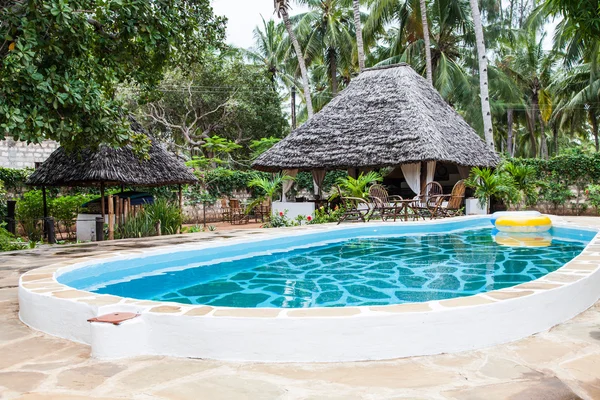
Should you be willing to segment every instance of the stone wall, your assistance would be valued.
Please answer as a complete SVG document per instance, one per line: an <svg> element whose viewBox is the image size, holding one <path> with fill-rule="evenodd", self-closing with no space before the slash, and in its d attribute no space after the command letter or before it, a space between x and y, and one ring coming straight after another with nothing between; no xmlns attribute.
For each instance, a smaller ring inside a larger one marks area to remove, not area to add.
<svg viewBox="0 0 600 400"><path fill-rule="evenodd" d="M43 163L50 155L54 151L59 147L58 143L53 141L45 141L40 144L32 144L28 145L24 142L19 141L15 141L12 139L7 139L3 140L0 140L0 167L18 168L35 167L36 163Z"/></svg>

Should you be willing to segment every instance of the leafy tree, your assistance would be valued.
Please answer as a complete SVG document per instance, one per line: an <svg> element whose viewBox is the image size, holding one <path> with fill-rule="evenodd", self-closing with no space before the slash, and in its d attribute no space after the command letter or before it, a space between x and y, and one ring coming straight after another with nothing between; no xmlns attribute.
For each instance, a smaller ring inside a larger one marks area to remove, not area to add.
<svg viewBox="0 0 600 400"><path fill-rule="evenodd" d="M126 143L132 139L126 118L127 112L118 94L118 88L123 85L136 86L137 97L143 99L160 81L167 67L173 65L186 65L201 58L205 52L221 45L224 34L224 19L213 15L209 0L111 0L99 2L91 0L0 0L0 137L10 136L17 140L37 143L46 138L57 140L64 146L95 145L105 142L116 145Z"/></svg>
<svg viewBox="0 0 600 400"><path fill-rule="evenodd" d="M240 54L236 52L216 56L208 57L203 64L191 66L187 71L176 70L170 73L160 87L161 99L150 103L141 109L165 141L171 141L175 147L180 146L196 155L200 155L210 158L226 153L247 160L251 151L248 147L252 140L257 140L263 137L282 137L288 126L281 109L280 98L274 90L269 76L261 67L245 64ZM229 150L223 152L224 146Z"/></svg>
<svg viewBox="0 0 600 400"><path fill-rule="evenodd" d="M357 179L350 176L343 177L338 179L339 188L347 195L351 197L362 198L366 198L368 194L368 186L377 182L381 182L383 178L381 174L375 171L371 171L366 174L362 173L361 172ZM335 194L331 197L335 197L336 193Z"/></svg>

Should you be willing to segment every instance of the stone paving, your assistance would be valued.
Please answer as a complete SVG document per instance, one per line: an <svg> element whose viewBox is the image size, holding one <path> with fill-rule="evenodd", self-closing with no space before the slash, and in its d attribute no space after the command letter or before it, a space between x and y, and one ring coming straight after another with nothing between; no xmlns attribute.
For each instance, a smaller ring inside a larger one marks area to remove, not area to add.
<svg viewBox="0 0 600 400"><path fill-rule="evenodd" d="M0 255L0 399L7 399L176 399L475 399L479 400L510 399L516 400L535 399L600 399L600 302L575 318L548 331L513 343L470 352L384 361L322 364L272 364L238 363L150 356L114 361L102 361L89 358L89 347L33 331L18 320L17 284L20 274L37 267L64 260L101 254L107 251L150 247L252 234L253 230L234 230L148 239L56 247ZM596 226L600 221L595 218L562 217L562 222Z"/></svg>

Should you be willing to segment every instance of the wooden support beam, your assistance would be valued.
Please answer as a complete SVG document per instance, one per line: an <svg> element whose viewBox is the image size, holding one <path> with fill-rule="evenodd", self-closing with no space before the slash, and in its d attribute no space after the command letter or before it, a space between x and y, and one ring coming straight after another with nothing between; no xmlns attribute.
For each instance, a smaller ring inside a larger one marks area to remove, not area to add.
<svg viewBox="0 0 600 400"><path fill-rule="evenodd" d="M109 226L108 235L108 239L110 240L114 240L114 209L113 196L109 194L108 197L108 228Z"/></svg>
<svg viewBox="0 0 600 400"><path fill-rule="evenodd" d="M104 200L105 195L105 191L104 182L101 182L100 184L101 202L101 214L104 221L105 219L105 198Z"/></svg>

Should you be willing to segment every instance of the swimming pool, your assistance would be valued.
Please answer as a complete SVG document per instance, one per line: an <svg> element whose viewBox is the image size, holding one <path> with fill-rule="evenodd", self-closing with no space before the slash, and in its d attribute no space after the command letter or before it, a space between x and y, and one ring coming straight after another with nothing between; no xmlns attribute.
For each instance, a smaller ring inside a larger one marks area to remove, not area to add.
<svg viewBox="0 0 600 400"><path fill-rule="evenodd" d="M110 359L150 354L241 361L286 362L323 362L373 360L463 351L509 342L540 332L576 316L599 300L600 289L600 237L595 230L557 223L543 240L508 241L546 246L533 248L501 247L499 236L492 237L490 217L456 217L449 220L347 225L322 225L285 229L269 229L220 235L204 234L194 243L152 248L152 239L127 242L128 249L65 261L27 272L19 281L19 317L24 323L43 332L90 345L92 356ZM114 313L132 313L133 317L119 325L87 321L91 318Z"/></svg>
<svg viewBox="0 0 600 400"><path fill-rule="evenodd" d="M358 237L330 243L314 243L299 249L270 249L266 251L256 248L252 257L241 256L228 261L229 248L213 255L214 260L205 261L205 255L199 252L169 259L162 256L147 257L139 260L125 260L91 268L91 273L81 269L59 276L59 282L81 290L140 299L230 307L268 307L289 308L385 305L447 299L506 288L537 279L559 268L579 254L591 238L583 234L577 239L555 237L560 234L573 236L576 232L556 231L549 247L513 247L496 244L491 227L465 228L445 233L413 234L394 233L389 231L357 232Z"/></svg>

